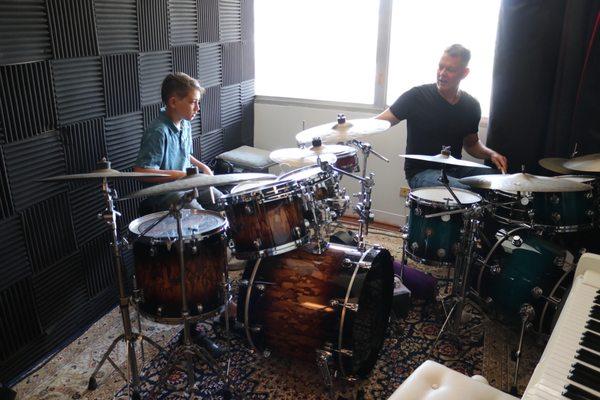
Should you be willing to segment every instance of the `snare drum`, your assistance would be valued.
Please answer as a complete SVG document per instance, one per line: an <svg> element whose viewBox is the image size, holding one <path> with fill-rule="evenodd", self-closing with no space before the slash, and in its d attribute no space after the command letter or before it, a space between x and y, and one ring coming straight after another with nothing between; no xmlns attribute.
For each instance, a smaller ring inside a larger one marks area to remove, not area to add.
<svg viewBox="0 0 600 400"><path fill-rule="evenodd" d="M308 242L309 238L307 224L303 216L304 204L300 185L293 181L282 181L246 183L234 187L229 194L219 199L219 204L223 206L229 223L229 233L231 237L235 257L242 259L250 259L280 254L297 248Z"/></svg>
<svg viewBox="0 0 600 400"><path fill-rule="evenodd" d="M250 346L262 352L271 351L281 355L314 363L318 360L322 367L332 367L343 377L365 378L375 365L384 340L393 299L393 259L388 251L378 247L362 252L351 246L330 244L327 250L321 255L311 253L301 249L276 257L262 259L246 267L240 287L237 312L239 321L243 323Z"/></svg>
<svg viewBox="0 0 600 400"><path fill-rule="evenodd" d="M130 236L133 242L136 281L141 293L141 300L138 304L139 311L144 315L159 322L172 323L181 323L182 302L179 255L177 244L178 237L176 219L169 215L147 232L146 230L168 213L164 211L146 215L131 222L129 226ZM211 211L191 210L182 210L182 225L184 249L186 294L189 313L193 317L206 317L220 309L224 302L223 285L227 260L225 232L226 228L226 220L217 213Z"/></svg>
<svg viewBox="0 0 600 400"><path fill-rule="evenodd" d="M462 204L458 205L452 196L445 187L426 187L413 190L409 194L407 205L410 209L408 220L408 233L405 242L405 252L407 256L417 262L432 265L452 265L455 259L460 239L460 231L463 226L463 218L461 213L449 214L426 219L426 215L447 211L454 211L480 202L482 197L465 189L451 188Z"/></svg>
<svg viewBox="0 0 600 400"><path fill-rule="evenodd" d="M335 220L344 214L349 203L349 198L346 194L345 188L341 189L339 185L339 175L335 172L331 173L324 171L319 167L309 166L294 170L280 176L277 180L290 180L297 181L304 189L309 191L312 195L313 201L321 202L327 205L333 213L332 219ZM308 219L314 223L312 215L306 215Z"/></svg>

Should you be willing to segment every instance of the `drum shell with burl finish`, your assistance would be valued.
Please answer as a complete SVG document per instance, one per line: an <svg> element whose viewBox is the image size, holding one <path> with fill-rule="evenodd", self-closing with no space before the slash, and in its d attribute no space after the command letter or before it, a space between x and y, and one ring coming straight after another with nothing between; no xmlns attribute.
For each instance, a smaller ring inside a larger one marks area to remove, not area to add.
<svg viewBox="0 0 600 400"><path fill-rule="evenodd" d="M159 212L144 216L133 221L129 226L130 236L134 240L133 247L136 281L141 293L141 300L137 305L142 314L158 322L173 323L181 323L182 297L180 279L180 266L175 219L170 216L142 237L143 230L168 212ZM188 309L191 317L206 316L219 310L224 303L223 282L227 259L226 220L217 213L209 211L193 210L182 210L182 219L184 247L186 297Z"/></svg>
<svg viewBox="0 0 600 400"><path fill-rule="evenodd" d="M346 172L353 173L360 172L359 162L356 149L352 148L347 149L349 150L339 153L335 153L337 158L335 165L338 168Z"/></svg>
<svg viewBox="0 0 600 400"><path fill-rule="evenodd" d="M321 255L311 253L301 249L279 256L260 260L254 280L251 274L256 265L252 262L246 267L238 297L238 320L243 323L254 347L261 351L269 350L280 355L315 363L319 354L329 354L330 365L344 377L366 377L372 369L382 348L393 299L393 259L388 251L382 248L372 248L363 253L350 246L330 244L328 249Z"/></svg>
<svg viewBox="0 0 600 400"><path fill-rule="evenodd" d="M305 205L300 185L293 181L274 181L269 183L245 184L234 187L229 195L222 197L219 201L225 211L229 224L229 234L232 240L235 257L242 259L251 259L279 254L292 250L308 242L308 224L304 218Z"/></svg>
<svg viewBox="0 0 600 400"><path fill-rule="evenodd" d="M405 242L405 252L409 258L420 263L431 265L452 265L455 260L461 236L461 230L463 226L463 213L458 213L426 218L427 215L448 211L456 211L479 203L482 197L465 189L451 188L462 204L458 205L445 187L423 187L411 191L407 200L407 205L410 209L408 220L408 230Z"/></svg>

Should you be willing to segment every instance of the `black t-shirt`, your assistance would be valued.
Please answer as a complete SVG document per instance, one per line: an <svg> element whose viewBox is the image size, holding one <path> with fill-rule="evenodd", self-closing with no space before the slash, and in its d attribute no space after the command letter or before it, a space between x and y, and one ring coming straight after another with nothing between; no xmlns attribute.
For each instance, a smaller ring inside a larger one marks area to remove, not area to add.
<svg viewBox="0 0 600 400"><path fill-rule="evenodd" d="M462 92L459 101L453 105L449 103L439 94L436 84L428 84L411 88L399 97L389 109L400 120L407 119L407 139L406 154L434 155L439 154L443 146L451 146L451 153L454 158L462 158L462 146L464 137L477 132L481 113L479 102L474 98L465 92ZM405 170L406 178L410 179L413 175L427 168L440 169L441 165L417 160L405 159Z"/></svg>

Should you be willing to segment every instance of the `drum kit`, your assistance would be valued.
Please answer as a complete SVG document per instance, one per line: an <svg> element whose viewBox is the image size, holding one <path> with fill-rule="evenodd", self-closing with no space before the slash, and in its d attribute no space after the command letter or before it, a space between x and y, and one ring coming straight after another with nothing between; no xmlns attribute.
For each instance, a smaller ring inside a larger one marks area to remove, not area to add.
<svg viewBox="0 0 600 400"><path fill-rule="evenodd" d="M565 238L576 233L586 233L599 227L598 215L599 207L598 179L592 175L572 175L580 172L600 174L600 153L572 159L542 159L539 164L550 170L566 175L552 177L538 176L525 173L469 176L458 180L474 191L449 187L445 173L445 166L474 166L470 162L453 158L444 150L437 156L413 155L401 156L441 164L440 181L444 187L426 187L410 191L406 204L410 211L404 235L403 258L429 265L448 266L448 281L452 266L454 273L450 292L441 297L446 319L433 346L448 329L456 335L465 325L464 307L469 300L488 314L520 327L519 341L513 356L516 366L514 380L516 384L525 331L533 328L540 337L546 335L557 315L564 292L567 288L576 259L585 249L564 246Z"/></svg>
<svg viewBox="0 0 600 400"><path fill-rule="evenodd" d="M107 209L100 216L112 230L111 244L124 333L113 341L90 377L87 387L92 391L97 387L96 374L107 360L127 382L130 398L140 398L141 381L135 346L139 344L143 356L143 341L162 352L166 350L143 334L139 317L136 333L130 320L129 306L133 305L140 315L162 324L183 324L182 342L167 353L167 364L160 373L155 391L163 387L170 372L177 368L187 375L187 392L193 392L197 384L194 369L194 359L206 364L225 383L224 396L236 395L229 381L230 355L224 373L207 347L198 345L192 340L191 323L221 315L225 322L224 336L230 348L229 306L233 303L232 284L228 268L228 247L236 258L248 261L238 285L236 327L244 331L251 350L266 357L273 352L289 358L313 361L330 391L335 377L350 381L365 378L373 368L383 344L393 299L393 259L389 251L377 245L367 247L364 237L372 220L371 201L374 173L366 174L367 158L371 153L387 161L364 141L368 136L389 129L389 122L377 120L346 120L341 114L336 124L325 124L302 132L296 136L300 148L274 150L270 156L275 162L297 168L279 176L256 173L245 173L208 176L190 170L185 178L148 187L119 199L111 183L119 179L142 179L166 175L117 171L110 168L110 162L104 158L94 172L45 178L50 181L100 181ZM327 232L348 208L350 200L340 182L342 175L361 181L361 192L355 210L359 214L360 227L355 246L329 243ZM167 210L142 216L129 223L127 238L120 238L116 222L120 214L115 207L116 201L178 192L180 198ZM220 212L195 209L191 205L199 190L215 186L232 188L217 203ZM126 294L121 252L124 246L133 249L135 271L132 297ZM120 341L126 344L127 371L118 367L111 355ZM358 151L363 153L363 164L359 166Z"/></svg>

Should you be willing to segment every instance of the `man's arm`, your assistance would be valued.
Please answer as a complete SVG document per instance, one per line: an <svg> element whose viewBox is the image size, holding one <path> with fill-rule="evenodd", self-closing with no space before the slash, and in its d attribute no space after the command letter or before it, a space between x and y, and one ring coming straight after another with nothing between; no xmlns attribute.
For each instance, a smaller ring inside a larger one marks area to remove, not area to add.
<svg viewBox="0 0 600 400"><path fill-rule="evenodd" d="M506 157L484 145L480 140L476 132L472 134L470 134L463 139L463 146L466 152L472 156L476 158L483 159L490 159L495 166L504 173L507 171L507 167L508 165Z"/></svg>
<svg viewBox="0 0 600 400"><path fill-rule="evenodd" d="M395 125L400 122L400 118L399 120L391 111L389 107L387 109L378 115L374 117L376 119L385 120L391 123L392 126Z"/></svg>
<svg viewBox="0 0 600 400"><path fill-rule="evenodd" d="M203 172L205 174L210 175L214 175L213 171L206 165L197 159L192 155L190 153L190 161L194 166L198 167L199 171Z"/></svg>

